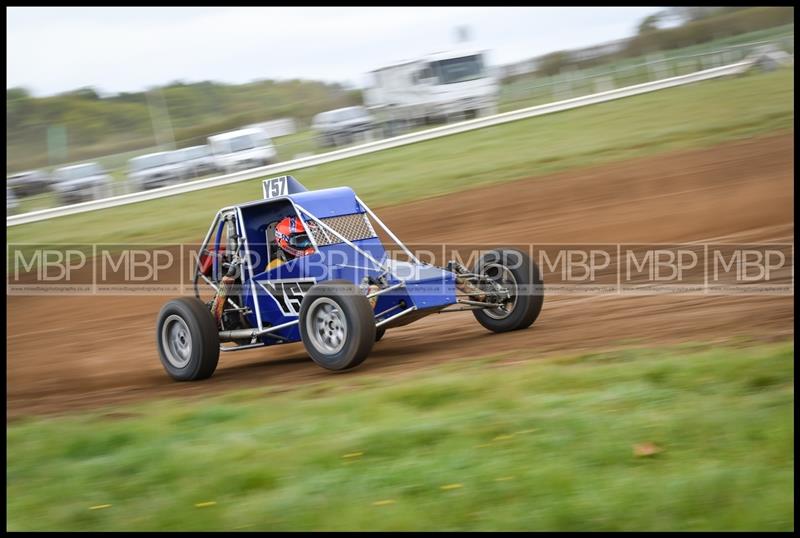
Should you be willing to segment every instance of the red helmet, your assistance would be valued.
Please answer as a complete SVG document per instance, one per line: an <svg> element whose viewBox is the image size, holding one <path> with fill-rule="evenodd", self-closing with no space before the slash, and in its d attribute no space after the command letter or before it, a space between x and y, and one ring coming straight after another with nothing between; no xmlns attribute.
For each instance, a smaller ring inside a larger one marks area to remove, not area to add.
<svg viewBox="0 0 800 538"><path fill-rule="evenodd" d="M287 216L278 223L275 229L275 236L278 246L287 253L295 257L305 256L314 252L314 248L301 220L293 216Z"/></svg>

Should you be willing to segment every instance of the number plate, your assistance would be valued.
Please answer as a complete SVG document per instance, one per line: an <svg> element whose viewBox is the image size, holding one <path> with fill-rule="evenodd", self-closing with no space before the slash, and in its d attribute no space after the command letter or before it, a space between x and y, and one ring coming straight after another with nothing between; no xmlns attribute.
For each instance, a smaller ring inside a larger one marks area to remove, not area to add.
<svg viewBox="0 0 800 538"><path fill-rule="evenodd" d="M264 198L267 199L288 195L288 175L269 179L262 181Z"/></svg>

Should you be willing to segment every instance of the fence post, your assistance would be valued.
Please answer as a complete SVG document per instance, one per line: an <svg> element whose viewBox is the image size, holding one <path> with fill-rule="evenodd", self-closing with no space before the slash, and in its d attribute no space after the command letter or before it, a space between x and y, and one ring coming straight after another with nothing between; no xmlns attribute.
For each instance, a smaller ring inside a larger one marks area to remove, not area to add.
<svg viewBox="0 0 800 538"><path fill-rule="evenodd" d="M615 88L613 80L610 76L601 76L594 79L594 85L596 93L612 90Z"/></svg>
<svg viewBox="0 0 800 538"><path fill-rule="evenodd" d="M559 97L558 84L558 79L559 75L554 75L550 77L551 92L554 101L557 101Z"/></svg>
<svg viewBox="0 0 800 538"><path fill-rule="evenodd" d="M66 162L68 155L67 136L66 127L62 124L56 125L49 125L46 132L47 140L48 159L51 166L55 164Z"/></svg>

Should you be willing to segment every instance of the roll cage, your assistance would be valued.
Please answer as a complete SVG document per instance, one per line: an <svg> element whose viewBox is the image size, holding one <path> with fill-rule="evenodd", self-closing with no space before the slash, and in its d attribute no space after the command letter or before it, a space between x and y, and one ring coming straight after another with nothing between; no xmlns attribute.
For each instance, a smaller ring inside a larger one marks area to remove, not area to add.
<svg viewBox="0 0 800 538"><path fill-rule="evenodd" d="M222 342L235 342L235 345L220 346L221 351L231 351L300 340L297 328L299 318L284 311L278 312L261 298L277 284L298 287L300 299L294 298L298 305L303 295L302 284L310 279L301 270L290 279L271 279L266 271L257 270L271 262L270 245L265 241L263 251L251 236L257 230L266 229L269 223L256 224L246 221L249 216L284 214L288 209L301 220L317 253L336 245L345 245L353 251L352 263L336 263L334 269L342 271L352 279L379 283L373 287L362 286L368 299L374 301L376 328L403 325L430 313L496 307L497 303L467 300L455 290L455 277L471 279L478 283L482 278L452 261L445 270L422 262L350 188L340 188L309 191L289 175L264 181L264 199L239 205L224 207L217 212L200 246L194 265L193 285L195 296L201 299L199 285L202 280L218 294L225 266L237 265L238 292L227 296L225 300L225 312L250 319L245 328L228 328L221 324L219 336ZM355 239L332 226L332 219L342 219L354 215L362 215L370 237ZM379 242L377 249L373 239L378 240L370 217L408 257L409 262L390 261ZM417 278L405 277L397 271L401 267L411 269ZM320 210L327 212L323 218L317 215ZM221 249L224 233L226 247ZM362 264L356 263L360 256Z"/></svg>

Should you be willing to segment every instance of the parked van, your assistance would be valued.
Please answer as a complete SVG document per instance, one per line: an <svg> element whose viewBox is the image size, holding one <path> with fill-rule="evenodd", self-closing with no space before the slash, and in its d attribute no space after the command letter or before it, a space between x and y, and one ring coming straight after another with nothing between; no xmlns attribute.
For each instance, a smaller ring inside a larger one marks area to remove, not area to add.
<svg viewBox="0 0 800 538"><path fill-rule="evenodd" d="M316 131L319 144L324 147L331 146L338 146L352 142L356 136L369 132L373 127L373 119L364 106L354 106L323 112L313 117L312 128Z"/></svg>
<svg viewBox="0 0 800 538"><path fill-rule="evenodd" d="M248 128L215 135L208 137L208 142L212 152L217 168L229 173L239 170L254 168L271 164L275 161L277 153L270 139L262 129Z"/></svg>
<svg viewBox="0 0 800 538"><path fill-rule="evenodd" d="M129 160L128 179L137 190L145 190L164 186L176 183L182 179L182 168L173 152L157 152L136 157Z"/></svg>
<svg viewBox="0 0 800 538"><path fill-rule="evenodd" d="M62 167L56 169L53 175L54 182L53 187L61 204L67 204L103 198L112 195L111 178L102 166L94 162Z"/></svg>
<svg viewBox="0 0 800 538"><path fill-rule="evenodd" d="M199 145L180 149L175 151L176 160L182 168L182 175L184 179L203 176L217 171L213 156L210 149L207 145Z"/></svg>

